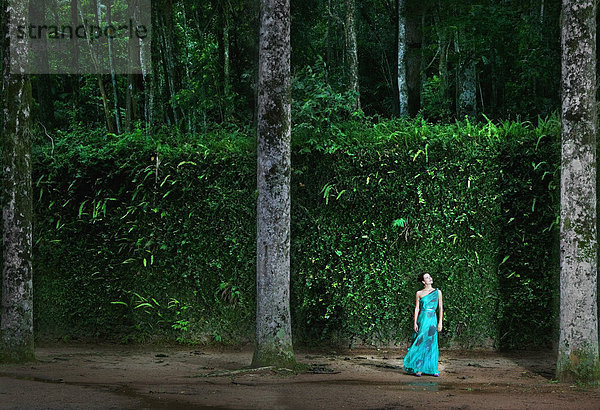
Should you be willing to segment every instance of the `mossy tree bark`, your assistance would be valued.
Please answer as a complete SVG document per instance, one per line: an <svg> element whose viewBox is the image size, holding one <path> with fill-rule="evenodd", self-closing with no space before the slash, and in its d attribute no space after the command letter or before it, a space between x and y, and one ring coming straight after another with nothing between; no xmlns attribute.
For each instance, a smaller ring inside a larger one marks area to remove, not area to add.
<svg viewBox="0 0 600 410"><path fill-rule="evenodd" d="M3 100L2 177L3 256L2 279L2 301L0 325L0 362L19 362L34 359L33 328L32 244L32 201L30 111L32 99L30 81L24 70L28 45L25 39L19 41L12 35L10 53L4 41L2 90ZM19 24L24 25L29 5L27 1L8 1L5 18L14 28Z"/></svg>
<svg viewBox="0 0 600 410"><path fill-rule="evenodd" d="M408 101L407 66L406 58L407 50L406 27L406 0L398 0L398 9L397 14L398 18L397 59L397 81L398 93L399 115L401 117L408 117Z"/></svg>
<svg viewBox="0 0 600 410"><path fill-rule="evenodd" d="M360 101L358 52L356 26L356 0L345 0L346 9L345 30L346 53L348 66L347 68L348 76L348 83L349 89L355 96L352 107L355 112L361 109Z"/></svg>
<svg viewBox="0 0 600 410"><path fill-rule="evenodd" d="M257 203L257 301L256 324L256 347L252 362L253 366L271 365L288 368L295 363L292 345L289 295L290 281L290 182L291 170L290 147L291 125L290 86L290 17L289 0L261 0L260 35L259 44L257 177L258 198Z"/></svg>
<svg viewBox="0 0 600 410"><path fill-rule="evenodd" d="M562 0L563 13L561 32L562 59L562 130L560 254L560 336L558 349L557 376L560 381L578 381L582 382L600 380L597 315L597 238L596 215L596 142L597 120L595 96L596 82L596 34L595 19L596 9L595 0Z"/></svg>

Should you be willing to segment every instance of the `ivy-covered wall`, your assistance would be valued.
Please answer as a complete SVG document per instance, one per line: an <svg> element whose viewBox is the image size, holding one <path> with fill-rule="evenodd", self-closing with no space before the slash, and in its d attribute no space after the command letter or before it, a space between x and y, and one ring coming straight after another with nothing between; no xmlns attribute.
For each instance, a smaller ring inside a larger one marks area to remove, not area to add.
<svg viewBox="0 0 600 410"><path fill-rule="evenodd" d="M442 346L500 347L539 346L551 344L555 325L558 262L557 241L559 126L556 120L540 121L537 126L512 122L476 125L465 122L441 127L416 121L364 119L337 126L326 139L323 132L299 127L293 136L292 215L292 312L295 343L405 343L410 336L418 272L428 271L444 294L445 318ZM146 135L141 131L119 137L81 130L62 135L54 144L37 149L35 169L35 275L36 325L38 337L89 338L116 338L123 341L141 341L156 337L172 337L184 342L243 342L254 337L256 154L252 135L231 129L199 137L174 137L165 133Z"/></svg>

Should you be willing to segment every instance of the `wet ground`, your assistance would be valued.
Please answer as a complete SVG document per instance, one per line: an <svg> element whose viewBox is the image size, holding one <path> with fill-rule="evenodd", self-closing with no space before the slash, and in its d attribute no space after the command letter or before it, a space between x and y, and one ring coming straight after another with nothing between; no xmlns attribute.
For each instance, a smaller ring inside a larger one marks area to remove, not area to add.
<svg viewBox="0 0 600 410"><path fill-rule="evenodd" d="M252 355L252 349L231 350L191 347L136 347L113 345L60 345L36 348L37 362L24 365L0 365L0 409L164 409L257 408L277 409L350 408L372 409L417 408L523 408L600 409L600 389L558 383L553 380L555 359L551 351L516 352L508 353L442 350L440 354L440 378L425 375L420 378L404 373L401 367L402 349L355 349L346 351L296 352L296 359L308 369L300 373L273 369L248 369Z"/></svg>

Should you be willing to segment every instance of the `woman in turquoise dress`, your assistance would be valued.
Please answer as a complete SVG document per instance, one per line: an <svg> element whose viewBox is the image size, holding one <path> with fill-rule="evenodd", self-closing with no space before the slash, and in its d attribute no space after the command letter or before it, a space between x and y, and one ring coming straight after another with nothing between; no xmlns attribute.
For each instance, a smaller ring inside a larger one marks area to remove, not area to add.
<svg viewBox="0 0 600 410"><path fill-rule="evenodd" d="M438 334L442 329L443 308L442 295L441 290L432 288L433 280L429 273L419 274L418 280L423 283L424 288L416 293L416 302L414 314L414 330L413 341L406 354L403 361L403 366L406 371L419 377L423 374L428 374L439 377L438 362L439 353L438 348Z"/></svg>

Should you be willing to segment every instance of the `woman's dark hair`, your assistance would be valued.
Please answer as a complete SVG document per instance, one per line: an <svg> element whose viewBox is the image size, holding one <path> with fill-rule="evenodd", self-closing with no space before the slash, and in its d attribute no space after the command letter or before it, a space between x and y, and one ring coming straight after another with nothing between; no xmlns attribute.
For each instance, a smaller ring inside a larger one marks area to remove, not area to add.
<svg viewBox="0 0 600 410"><path fill-rule="evenodd" d="M420 284L424 279L424 275L428 273L427 272L423 272L419 274L417 278L417 280Z"/></svg>

